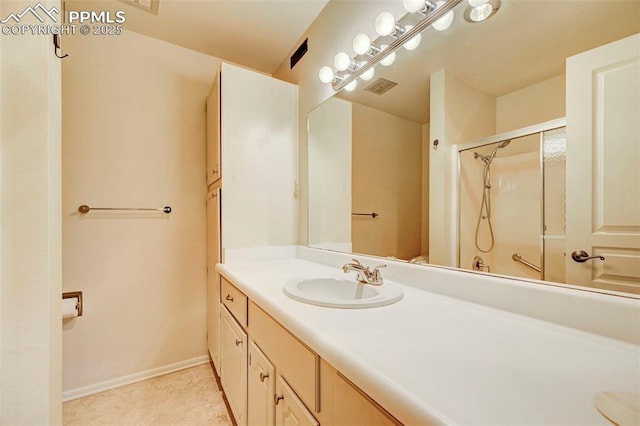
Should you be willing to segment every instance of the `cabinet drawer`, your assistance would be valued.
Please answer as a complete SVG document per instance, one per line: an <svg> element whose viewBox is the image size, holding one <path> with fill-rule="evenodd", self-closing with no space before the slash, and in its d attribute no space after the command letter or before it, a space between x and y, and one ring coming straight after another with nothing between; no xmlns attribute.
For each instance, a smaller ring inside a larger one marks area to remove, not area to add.
<svg viewBox="0 0 640 426"><path fill-rule="evenodd" d="M246 329L247 325L247 297L227 280L221 276L221 293L222 301L242 327Z"/></svg>
<svg viewBox="0 0 640 426"><path fill-rule="evenodd" d="M254 303L249 303L249 333L265 354L295 391L302 401L312 410L319 411L319 382L318 378L320 358L311 350L285 329Z"/></svg>

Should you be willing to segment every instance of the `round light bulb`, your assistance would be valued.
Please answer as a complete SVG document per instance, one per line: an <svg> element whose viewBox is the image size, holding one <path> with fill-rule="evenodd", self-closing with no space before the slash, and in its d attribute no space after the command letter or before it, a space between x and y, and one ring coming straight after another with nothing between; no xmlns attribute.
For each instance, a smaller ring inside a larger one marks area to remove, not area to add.
<svg viewBox="0 0 640 426"><path fill-rule="evenodd" d="M372 67L363 73L360 77L362 80L367 81L374 77L375 71L375 69Z"/></svg>
<svg viewBox="0 0 640 426"><path fill-rule="evenodd" d="M404 43L403 47L408 50L413 50L417 48L420 45L421 41L421 34L417 34L417 35L411 38L411 39ZM414 26L410 25L409 25L405 27L407 32Z"/></svg>
<svg viewBox="0 0 640 426"><path fill-rule="evenodd" d="M395 19L390 12L384 11L377 16L375 23L375 28L377 33L381 36L386 36L390 34L394 31L395 27Z"/></svg>
<svg viewBox="0 0 640 426"><path fill-rule="evenodd" d="M371 42L367 34L361 33L356 35L353 41L353 48L356 53L360 55L364 55L370 50Z"/></svg>
<svg viewBox="0 0 640 426"><path fill-rule="evenodd" d="M387 55L384 59L380 60L380 64L384 66L391 66L394 62L396 57L396 53L392 52L391 54ZM387 44L380 47L383 50L387 48Z"/></svg>
<svg viewBox="0 0 640 426"><path fill-rule="evenodd" d="M469 14L470 19L475 22L480 22L485 20L490 17L493 11L493 6L488 3L481 5L473 8Z"/></svg>
<svg viewBox="0 0 640 426"><path fill-rule="evenodd" d="M475 8L479 6L481 6L488 3L489 0L468 0L469 5L473 8Z"/></svg>
<svg viewBox="0 0 640 426"><path fill-rule="evenodd" d="M354 80L345 86L344 89L349 92L351 92L355 90L357 86L357 80L354 79Z"/></svg>
<svg viewBox="0 0 640 426"><path fill-rule="evenodd" d="M403 5L405 9L406 10L410 13L414 13L420 11L424 6L424 0L403 0Z"/></svg>
<svg viewBox="0 0 640 426"><path fill-rule="evenodd" d="M453 22L454 18L454 13L452 9L436 21L432 24L433 28L438 31L444 31L450 27ZM441 0L436 2L436 8L441 7L445 2Z"/></svg>
<svg viewBox="0 0 640 426"><path fill-rule="evenodd" d="M334 77L334 73L332 69L328 66L324 66L320 68L319 73L319 79L324 83L330 83L333 81Z"/></svg>
<svg viewBox="0 0 640 426"><path fill-rule="evenodd" d="M350 67L351 63L351 59L347 53L343 52L340 52L334 56L334 67L339 71L344 71L348 69Z"/></svg>

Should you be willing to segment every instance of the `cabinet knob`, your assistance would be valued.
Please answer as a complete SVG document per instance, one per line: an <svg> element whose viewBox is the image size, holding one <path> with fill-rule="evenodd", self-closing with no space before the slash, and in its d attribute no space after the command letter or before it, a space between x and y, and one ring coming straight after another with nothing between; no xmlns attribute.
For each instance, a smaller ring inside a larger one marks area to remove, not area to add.
<svg viewBox="0 0 640 426"><path fill-rule="evenodd" d="M212 169L211 171L213 176L214 175L215 175L219 172L215 169Z"/></svg>
<svg viewBox="0 0 640 426"><path fill-rule="evenodd" d="M269 374L267 373L260 373L260 381L263 382L264 382L265 379L269 377Z"/></svg>
<svg viewBox="0 0 640 426"><path fill-rule="evenodd" d="M242 345L241 344L243 343L242 340L238 339L237 338L235 342L236 346Z"/></svg>
<svg viewBox="0 0 640 426"><path fill-rule="evenodd" d="M230 295L228 295L230 294L226 295L225 300L232 302L233 302L234 298Z"/></svg>
<svg viewBox="0 0 640 426"><path fill-rule="evenodd" d="M284 399L284 396L282 395L276 395L278 394L274 395L274 399L275 405L278 405L279 401Z"/></svg>

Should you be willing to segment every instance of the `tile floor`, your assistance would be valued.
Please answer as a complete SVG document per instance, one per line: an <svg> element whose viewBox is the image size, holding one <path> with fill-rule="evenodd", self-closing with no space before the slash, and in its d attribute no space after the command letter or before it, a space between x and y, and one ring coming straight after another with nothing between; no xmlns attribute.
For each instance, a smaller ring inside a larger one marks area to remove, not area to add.
<svg viewBox="0 0 640 426"><path fill-rule="evenodd" d="M125 386L108 391L63 403L63 424L68 426L147 425L233 425L210 364L204 364L195 367Z"/></svg>

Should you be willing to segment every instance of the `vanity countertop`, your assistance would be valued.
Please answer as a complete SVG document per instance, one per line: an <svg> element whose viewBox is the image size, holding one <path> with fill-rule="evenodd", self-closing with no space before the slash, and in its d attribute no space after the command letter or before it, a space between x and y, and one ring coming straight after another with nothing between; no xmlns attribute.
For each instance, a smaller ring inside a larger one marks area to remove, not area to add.
<svg viewBox="0 0 640 426"><path fill-rule="evenodd" d="M338 309L315 306L292 300L282 292L284 282L295 278L336 275L336 268L298 258L218 265L216 269L262 308L405 424L445 423L456 424L609 424L594 406L594 396L603 391L640 393L640 349L637 345L434 293L411 286L402 286L405 297L395 304L369 309Z"/></svg>

